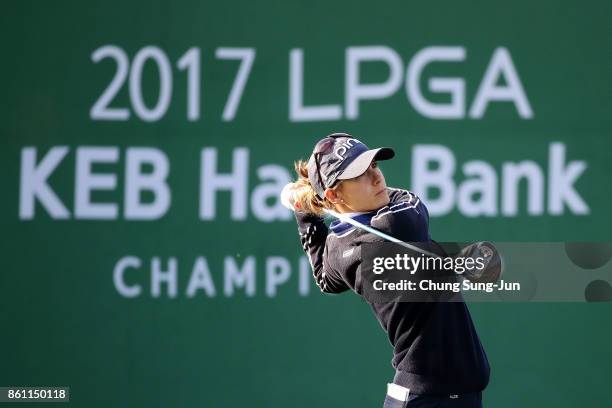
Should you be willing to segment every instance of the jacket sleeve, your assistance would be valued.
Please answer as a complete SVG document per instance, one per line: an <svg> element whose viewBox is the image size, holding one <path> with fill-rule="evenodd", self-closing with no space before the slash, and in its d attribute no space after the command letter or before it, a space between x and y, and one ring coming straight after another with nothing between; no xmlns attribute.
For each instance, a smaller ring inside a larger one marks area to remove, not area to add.
<svg viewBox="0 0 612 408"><path fill-rule="evenodd" d="M405 242L427 242L432 240L429 231L429 214L427 209L423 202L413 193L407 190L392 188L388 188L390 200L389 204L379 209L376 214L371 220L371 226Z"/></svg>
<svg viewBox="0 0 612 408"><path fill-rule="evenodd" d="M329 251L327 243L328 229L323 218L313 214L296 212L295 214L302 247L307 256L312 269L314 280L322 292L327 293L340 293L349 289L339 273L331 268L328 261Z"/></svg>

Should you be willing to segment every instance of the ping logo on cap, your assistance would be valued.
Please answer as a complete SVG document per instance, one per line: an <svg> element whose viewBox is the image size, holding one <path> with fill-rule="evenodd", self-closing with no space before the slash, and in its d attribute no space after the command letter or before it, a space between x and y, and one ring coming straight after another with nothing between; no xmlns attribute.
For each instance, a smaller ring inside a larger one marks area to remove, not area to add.
<svg viewBox="0 0 612 408"><path fill-rule="evenodd" d="M345 155L350 148L353 147L354 143L361 143L360 141L354 138L348 138L348 139L341 143L341 145L335 149L335 154L342 162L345 158Z"/></svg>

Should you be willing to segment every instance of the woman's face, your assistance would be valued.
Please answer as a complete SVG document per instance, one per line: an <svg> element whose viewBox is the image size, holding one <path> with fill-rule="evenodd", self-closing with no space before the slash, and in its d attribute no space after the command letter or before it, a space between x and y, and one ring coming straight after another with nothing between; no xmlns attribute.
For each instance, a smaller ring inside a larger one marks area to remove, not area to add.
<svg viewBox="0 0 612 408"><path fill-rule="evenodd" d="M336 201L341 201L337 203L337 208L343 212L363 212L376 210L388 204L390 200L386 188L385 178L375 160L373 161L366 172L355 178L342 181L339 186L335 189Z"/></svg>

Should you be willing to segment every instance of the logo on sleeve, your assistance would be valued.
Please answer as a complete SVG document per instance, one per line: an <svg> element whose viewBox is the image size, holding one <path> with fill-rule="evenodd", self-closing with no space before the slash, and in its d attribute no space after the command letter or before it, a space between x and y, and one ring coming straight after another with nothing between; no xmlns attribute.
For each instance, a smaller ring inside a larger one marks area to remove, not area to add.
<svg viewBox="0 0 612 408"><path fill-rule="evenodd" d="M342 257L344 258L348 257L353 254L354 250L354 248L350 248L352 249L348 249L343 252Z"/></svg>

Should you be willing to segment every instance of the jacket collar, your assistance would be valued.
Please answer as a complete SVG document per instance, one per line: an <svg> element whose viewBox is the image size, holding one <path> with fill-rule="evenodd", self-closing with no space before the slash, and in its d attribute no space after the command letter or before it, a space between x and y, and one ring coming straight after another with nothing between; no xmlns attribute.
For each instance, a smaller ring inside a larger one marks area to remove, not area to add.
<svg viewBox="0 0 612 408"><path fill-rule="evenodd" d="M355 227L351 224L336 219L331 223L329 227L334 234L338 235L342 234ZM369 226L371 219L377 212L377 210L373 210L375 211L355 215L351 217L353 219L358 222Z"/></svg>

